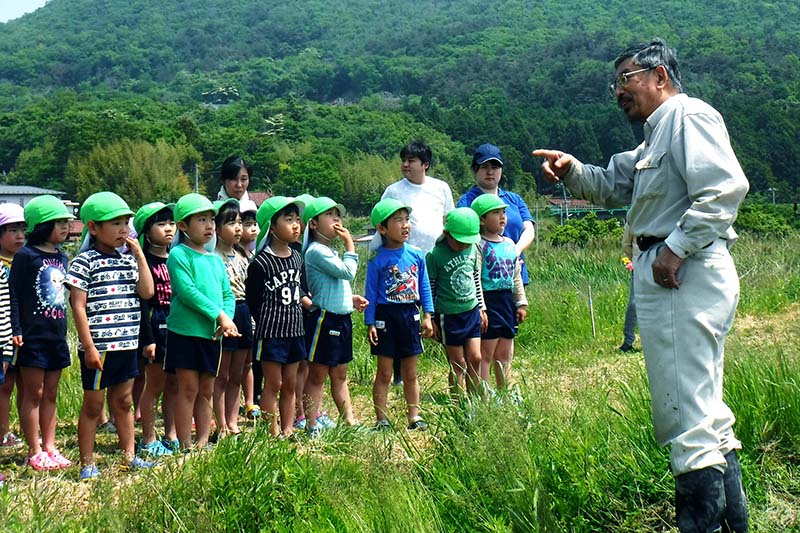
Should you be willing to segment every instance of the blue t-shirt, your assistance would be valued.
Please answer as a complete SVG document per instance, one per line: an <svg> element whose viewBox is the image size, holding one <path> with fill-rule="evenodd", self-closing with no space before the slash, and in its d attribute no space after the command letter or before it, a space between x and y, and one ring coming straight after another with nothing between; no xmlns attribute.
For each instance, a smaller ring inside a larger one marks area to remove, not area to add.
<svg viewBox="0 0 800 533"><path fill-rule="evenodd" d="M517 258L514 243L510 238L504 237L502 241L495 242L482 239L482 262L481 283L484 291L505 290L514 290L514 275Z"/></svg>
<svg viewBox="0 0 800 533"><path fill-rule="evenodd" d="M498 188L498 195L503 201L507 205L506 212L507 223L504 232L504 236L511 238L514 243L517 243L524 230L524 221L534 222L527 206L524 201L518 194ZM456 207L470 207L472 202L484 192L476 186L474 186L461 196ZM529 281L528 273L525 265L523 253L522 271L521 272L523 283L527 285Z"/></svg>
<svg viewBox="0 0 800 533"><path fill-rule="evenodd" d="M424 313L433 313L434 308L431 290L424 257L418 248L405 244L401 247L396 249L387 249L381 246L368 263L366 277L365 296L370 303L364 312L366 325L374 325L376 304L397 304L421 302Z"/></svg>

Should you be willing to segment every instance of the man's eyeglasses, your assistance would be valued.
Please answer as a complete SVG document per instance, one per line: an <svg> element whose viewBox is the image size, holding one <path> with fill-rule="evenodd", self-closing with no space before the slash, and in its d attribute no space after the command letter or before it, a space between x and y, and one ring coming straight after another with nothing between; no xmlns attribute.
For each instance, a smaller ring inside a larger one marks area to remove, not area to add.
<svg viewBox="0 0 800 533"><path fill-rule="evenodd" d="M656 66L652 67L644 68L637 70L628 72L624 72L618 75L614 80L609 86L609 90L612 96L615 96L617 88L626 86L630 80L631 77L636 74L649 71L658 67Z"/></svg>

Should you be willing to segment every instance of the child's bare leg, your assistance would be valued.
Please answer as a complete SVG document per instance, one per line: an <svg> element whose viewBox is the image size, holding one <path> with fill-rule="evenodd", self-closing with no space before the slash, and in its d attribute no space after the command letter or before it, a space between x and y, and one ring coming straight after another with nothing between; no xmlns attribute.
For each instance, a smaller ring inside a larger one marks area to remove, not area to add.
<svg viewBox="0 0 800 533"><path fill-rule="evenodd" d="M42 448L47 452L51 452L56 451L55 444L55 435L57 415L56 406L59 382L62 370L45 372L43 393L39 408L39 424L41 428L42 436Z"/></svg>
<svg viewBox="0 0 800 533"><path fill-rule="evenodd" d="M21 367L19 370L23 380L24 394L18 408L21 428L28 446L28 457L31 457L41 452L41 446L39 442L39 432L40 424L39 413L42 397L44 392L45 370L43 369L30 367Z"/></svg>
<svg viewBox="0 0 800 533"><path fill-rule="evenodd" d="M134 420L136 421L141 419L141 397L146 383L145 372L145 363L143 357L137 357L137 368L139 373L134 380L132 395L134 410Z"/></svg>
<svg viewBox="0 0 800 533"><path fill-rule="evenodd" d="M300 361L297 371L296 386L295 390L297 399L296 404L295 419L301 420L305 418L306 414L306 403L308 402L308 398L305 392L305 385L309 371L309 365L308 361Z"/></svg>
<svg viewBox="0 0 800 533"><path fill-rule="evenodd" d="M10 426L10 403L11 395L14 389L16 374L6 374L5 382L0 387L0 439L9 432Z"/></svg>
<svg viewBox="0 0 800 533"><path fill-rule="evenodd" d="M499 338L494 353L494 368L496 385L498 390L507 388L510 378L510 372L514 346L514 339Z"/></svg>
<svg viewBox="0 0 800 533"><path fill-rule="evenodd" d="M108 396L109 410L114 418L120 447L122 451L125 463L128 463L134 459L134 415L131 409L133 401L133 393L134 379L129 380L109 387L108 392Z"/></svg>
<svg viewBox="0 0 800 533"><path fill-rule="evenodd" d="M459 391L464 390L465 375L467 371L467 363L464 354L464 348L461 346L455 346L445 345L445 349L450 366L450 370L448 378L451 396L454 401L458 400Z"/></svg>
<svg viewBox="0 0 800 533"><path fill-rule="evenodd" d="M198 448L203 448L208 445L211 424L213 393L215 380L215 376L204 373L199 374L199 384L198 393L195 400L195 419L197 442Z"/></svg>
<svg viewBox="0 0 800 533"><path fill-rule="evenodd" d="M490 379L490 372L491 372L497 345L498 343L498 339L480 339L480 346L481 359L480 368L480 375L482 380L488 383Z"/></svg>
<svg viewBox="0 0 800 533"><path fill-rule="evenodd" d="M312 362L309 365L309 371L305 386L304 394L308 396L309 400L306 411L311 416L307 416L307 428L313 429L316 425L316 415L321 409L323 389L325 381L328 375L330 366Z"/></svg>
<svg viewBox="0 0 800 533"><path fill-rule="evenodd" d="M347 364L340 364L335 367L331 367L330 371L331 385L331 394L339 412L341 418L343 418L348 425L352 426L358 424L353 414L352 406L347 379Z"/></svg>
<svg viewBox="0 0 800 533"><path fill-rule="evenodd" d="M84 396L78 423L78 440L80 455L80 461L83 466L94 464L94 450L96 433L99 420L105 404L105 390L84 390Z"/></svg>
<svg viewBox="0 0 800 533"><path fill-rule="evenodd" d="M388 404L387 406L388 389L392 379L394 358L385 356L378 356L377 361L377 369L372 391L374 407L377 421L387 420ZM404 388L406 386L404 381Z"/></svg>
<svg viewBox="0 0 800 533"><path fill-rule="evenodd" d="M164 424L164 434L170 441L174 441L177 437L175 422L175 402L177 395L177 378L175 374L165 373L166 379L161 405Z"/></svg>
<svg viewBox="0 0 800 533"><path fill-rule="evenodd" d="M231 353L228 382L225 392L225 417L228 431L235 433L239 433L238 420L240 403L241 379L249 350L238 350Z"/></svg>
<svg viewBox="0 0 800 533"><path fill-rule="evenodd" d="M417 356L407 357L401 360L401 369L403 381L404 394L407 406L407 415L409 424L415 421L419 417L420 393L417 370L418 355Z"/></svg>
<svg viewBox="0 0 800 533"><path fill-rule="evenodd" d="M298 363L287 364L282 366L282 382L279 405L281 428L282 434L287 437L293 435L293 427L296 397L296 380Z"/></svg>
<svg viewBox="0 0 800 533"><path fill-rule="evenodd" d="M478 396L483 396L485 391L484 381L481 378L480 372L481 364L480 337L476 337L467 340L464 345L464 354L467 365L467 391Z"/></svg>
<svg viewBox="0 0 800 533"><path fill-rule="evenodd" d="M227 433L227 425L225 403L225 394L229 378L229 374L232 351L222 351L217 375L214 380L213 391L213 413L217 423L217 428L220 433Z"/></svg>
<svg viewBox="0 0 800 533"><path fill-rule="evenodd" d="M146 380L139 404L141 416L142 430L142 440L144 444L152 444L156 439L155 426L157 407L157 400L164 390L166 381L166 374L160 365L156 364L147 364L145 367Z"/></svg>
<svg viewBox="0 0 800 533"><path fill-rule="evenodd" d="M177 394L175 400L175 423L177 436L182 449L186 450L192 448L192 419L195 401L198 395L200 379L200 374L197 370L183 369L177 369Z"/></svg>
<svg viewBox="0 0 800 533"><path fill-rule="evenodd" d="M241 379L242 393L246 408L254 404L254 381L252 369L252 364L251 352L248 350L248 355L246 360Z"/></svg>
<svg viewBox="0 0 800 533"><path fill-rule="evenodd" d="M272 362L261 362L264 379L264 385L261 396L260 405L262 415L269 424L269 431L272 436L277 436L280 432L278 398L278 394L281 389L282 383L282 369L280 363Z"/></svg>

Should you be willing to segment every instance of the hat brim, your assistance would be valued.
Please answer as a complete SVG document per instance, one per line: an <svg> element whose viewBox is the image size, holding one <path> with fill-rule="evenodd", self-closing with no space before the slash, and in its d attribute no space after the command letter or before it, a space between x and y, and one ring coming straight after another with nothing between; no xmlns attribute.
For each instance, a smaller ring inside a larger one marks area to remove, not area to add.
<svg viewBox="0 0 800 533"><path fill-rule="evenodd" d="M462 235L450 232L451 237L455 240L461 243L466 244L477 244L481 239L480 234L470 235Z"/></svg>
<svg viewBox="0 0 800 533"><path fill-rule="evenodd" d="M97 222L106 222L117 218L121 216L135 216L134 212L128 208L119 208L104 214L102 218L94 220L87 220L86 222L92 221Z"/></svg>
<svg viewBox="0 0 800 533"><path fill-rule="evenodd" d="M496 161L500 164L501 168L503 165L503 161L499 158L496 156L484 156L484 157L476 159L475 162L477 165L481 165L487 162L492 160Z"/></svg>

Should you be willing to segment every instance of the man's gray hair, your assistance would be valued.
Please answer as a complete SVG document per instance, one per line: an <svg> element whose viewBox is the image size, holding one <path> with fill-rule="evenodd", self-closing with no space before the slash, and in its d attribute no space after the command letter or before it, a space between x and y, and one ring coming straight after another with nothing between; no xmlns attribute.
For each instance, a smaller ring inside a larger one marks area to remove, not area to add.
<svg viewBox="0 0 800 533"><path fill-rule="evenodd" d="M624 61L631 58L633 62L643 68L653 68L663 65L665 68L673 86L678 92L683 92L680 70L675 49L671 48L659 37L649 42L637 44L630 47L625 50L615 59L614 64L615 69Z"/></svg>

